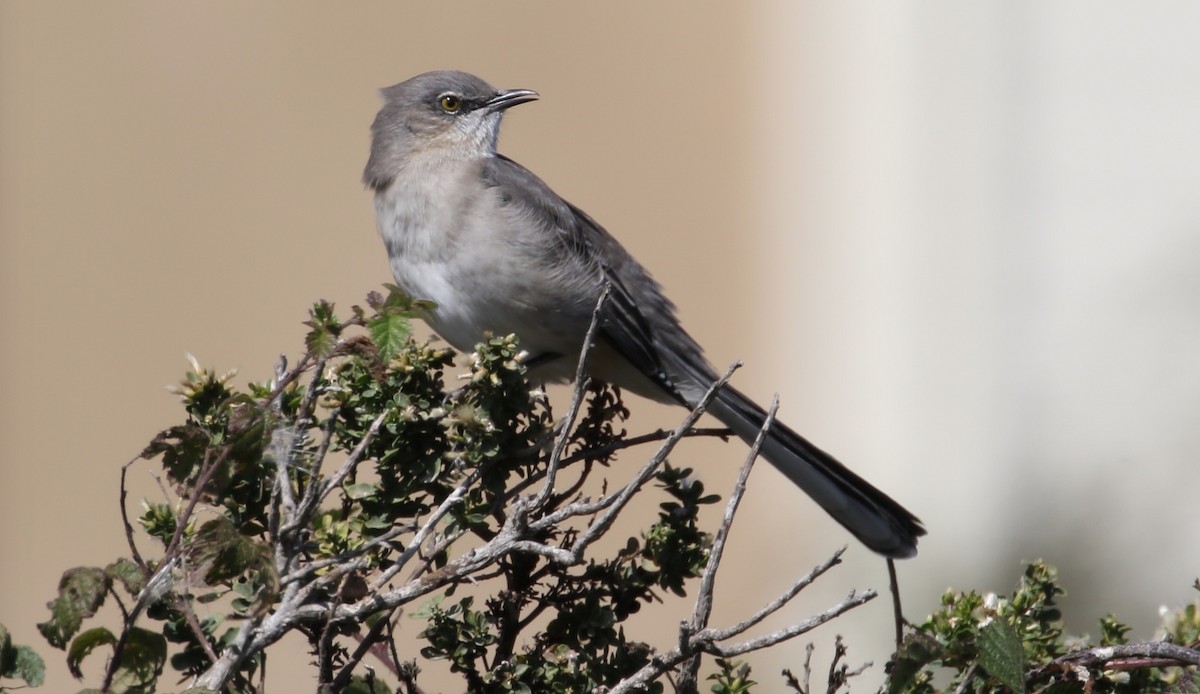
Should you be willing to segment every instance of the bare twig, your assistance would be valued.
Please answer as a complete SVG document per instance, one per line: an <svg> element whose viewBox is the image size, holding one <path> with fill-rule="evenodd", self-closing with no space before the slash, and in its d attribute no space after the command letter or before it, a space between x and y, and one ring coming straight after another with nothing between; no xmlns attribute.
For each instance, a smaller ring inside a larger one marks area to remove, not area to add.
<svg viewBox="0 0 1200 694"><path fill-rule="evenodd" d="M1183 646L1166 642L1148 642L1097 647L1074 652L1060 657L1048 664L1035 669L1026 675L1026 682L1033 682L1079 666L1109 670L1128 670L1149 667L1200 666L1200 651Z"/></svg>
<svg viewBox="0 0 1200 694"><path fill-rule="evenodd" d="M131 629L145 608L159 600L169 590L172 579L172 573L179 560L176 556L169 558L165 557L157 570L144 584L136 602L125 615L122 629L114 648L112 657L106 669L101 691L108 691L121 662L121 656L127 642Z"/></svg>
<svg viewBox="0 0 1200 694"><path fill-rule="evenodd" d="M210 663L215 663L218 657L208 640L199 621L186 596L179 596L174 605L184 616L186 624L208 659Z"/></svg>
<svg viewBox="0 0 1200 694"><path fill-rule="evenodd" d="M120 476L120 484L119 505L126 538L131 553L131 557L141 570L144 578L150 575L150 569L138 550L134 537L134 530L129 520L127 509L127 490L126 481L128 468L140 459L140 455L122 466Z"/></svg>
<svg viewBox="0 0 1200 694"><path fill-rule="evenodd" d="M287 387L306 370L313 358L312 352L307 352L296 366L289 371L285 371L283 376L277 379L276 385L272 392L267 396L266 401L271 402L277 400Z"/></svg>
<svg viewBox="0 0 1200 694"><path fill-rule="evenodd" d="M180 545L186 528L208 484L217 470L224 463L230 449L226 446L221 449L219 454L214 458L211 449L205 451L204 460L201 465L201 469L193 485L185 509L177 518L175 531L164 553L164 558L173 557L180 551Z"/></svg>
<svg viewBox="0 0 1200 694"><path fill-rule="evenodd" d="M355 549L330 557L308 561L304 565L281 577L279 581L281 585L305 580L327 568L341 565L363 556L383 545L387 544L406 533L412 532L416 529L411 525L406 524L392 529L367 541Z"/></svg>
<svg viewBox="0 0 1200 694"><path fill-rule="evenodd" d="M874 599L878 594L873 590L867 590L859 595L852 591L843 602L820 614L767 635L728 646L714 643L705 650L709 653L723 657L731 657L770 647L791 639L815 628L850 610ZM724 630L711 630L703 637L716 641L723 640Z"/></svg>
<svg viewBox="0 0 1200 694"><path fill-rule="evenodd" d="M800 579L789 589L769 603L752 616L726 629L714 631L714 640L725 640L743 633L777 611L809 585L833 567L841 563L841 556L847 550L845 545L839 549L828 559L812 569L810 573ZM863 602L875 598L875 592L869 590L863 594L866 598ZM852 595L848 600L854 599Z"/></svg>
<svg viewBox="0 0 1200 694"><path fill-rule="evenodd" d="M569 465L584 460L593 459L646 443L650 443L664 440L672 436L674 432L662 429L654 432L627 438L608 444L580 451L562 459L561 466ZM726 440L734 433L730 429L723 427L700 428L691 429L684 433L683 437L718 437Z"/></svg>
<svg viewBox="0 0 1200 694"><path fill-rule="evenodd" d="M320 488L317 492L312 495L307 494L299 509L299 513L306 517L327 498L332 491L340 487L342 483L365 457L367 449L374 440L383 423L392 412L386 409L374 419L368 428L359 444L351 451L343 465L332 475L320 484L313 482L309 488Z"/></svg>
<svg viewBox="0 0 1200 694"><path fill-rule="evenodd" d="M578 451L563 458L558 466L559 470L582 461L594 460L616 452L644 444L663 441L674 435L674 430L659 430L645 434L622 439L608 444ZM683 438L700 437L716 437L727 441L733 433L730 429L722 427L694 427L683 434ZM527 478L518 482L511 488L514 496L539 483L544 479L544 473L532 474Z"/></svg>
<svg viewBox="0 0 1200 694"><path fill-rule="evenodd" d="M766 438L767 432L774 421L779 404L778 397L774 397L767 415L738 474L721 523L716 532L706 568L702 576L696 608L693 615L692 626L697 629L706 628L711 612L717 568L722 558L724 550L734 518L746 490L749 476Z"/></svg>
<svg viewBox="0 0 1200 694"><path fill-rule="evenodd" d="M596 337L601 318L602 311L611 291L611 285L606 281L594 308L589 326L580 353L575 376L575 388L571 404L562 424L560 433L551 452L544 478L545 483L534 505L537 509L544 506L553 492L555 480L562 455L568 442L590 381L587 375L587 360Z"/></svg>
<svg viewBox="0 0 1200 694"><path fill-rule="evenodd" d="M277 468L272 509L277 512L272 515L277 519L280 513L288 517L295 510L295 501L292 488L287 473L288 463L291 459L291 445L294 438L290 429L282 426L277 426L272 433L271 441L268 447L276 461ZM276 382L282 381L287 373L287 361L285 355L281 355L276 365ZM280 399L270 400L272 410L278 417L282 410ZM278 537L278 528L272 528Z"/></svg>
<svg viewBox="0 0 1200 694"><path fill-rule="evenodd" d="M779 404L776 396L741 468L726 507L722 521L717 530L701 580L691 620L682 627L692 634L707 627L712 608L716 574L732 524L734 517L744 495L749 476L770 428L774 421ZM701 657L696 653L683 668L678 687L680 691L697 691Z"/></svg>
<svg viewBox="0 0 1200 694"><path fill-rule="evenodd" d="M840 634L835 637L835 649L828 673L826 694L834 694L843 687L848 685L850 678L860 675L873 664L870 660L852 670L842 661L848 654L848 650L844 643L842 636Z"/></svg>
<svg viewBox="0 0 1200 694"><path fill-rule="evenodd" d="M978 663L973 663L964 673L962 682L955 688L954 694L965 694L970 691L972 691L972 681L978 668Z"/></svg>
<svg viewBox="0 0 1200 694"><path fill-rule="evenodd" d="M740 367L740 362L734 362L720 379L715 382L682 422L661 445L658 451L639 471L635 478L619 492L615 494L611 506L577 538L571 549L576 562L580 560L585 549L597 538L606 532L615 520L617 515L662 464L678 442L703 414L717 393L728 381L736 369ZM555 514L551 514L532 525L539 530L558 522L553 520Z"/></svg>
<svg viewBox="0 0 1200 694"><path fill-rule="evenodd" d="M186 528L206 487L215 473L225 461L229 451L229 447L224 447L217 456L213 457L210 450L206 450L203 462L185 509L176 519L176 529L164 553L162 567L172 568L176 565L182 552L182 539ZM151 603L143 601L152 595L151 588L155 579L161 577L161 567L143 589L138 602L131 611L125 625L114 647L112 656L106 669L101 690L108 691L119 668L130 631L143 609Z"/></svg>
<svg viewBox="0 0 1200 694"><path fill-rule="evenodd" d="M844 601L808 619L762 637L737 644L729 645L720 644L722 631L707 629L693 634L668 652L657 654L637 672L621 681L609 690L610 694L616 694L638 690L674 668L698 652L702 652L721 657L729 657L771 646L807 632L876 597L875 591L868 591L858 595L852 594ZM818 575L815 571L801 581L814 578Z"/></svg>
<svg viewBox="0 0 1200 694"><path fill-rule="evenodd" d="M469 488L479 477L479 471L475 470L463 479L459 484L443 501L424 523L399 557L369 586L372 592L376 591L389 582L419 550L421 546L444 516L448 513L455 504L459 503Z"/></svg>

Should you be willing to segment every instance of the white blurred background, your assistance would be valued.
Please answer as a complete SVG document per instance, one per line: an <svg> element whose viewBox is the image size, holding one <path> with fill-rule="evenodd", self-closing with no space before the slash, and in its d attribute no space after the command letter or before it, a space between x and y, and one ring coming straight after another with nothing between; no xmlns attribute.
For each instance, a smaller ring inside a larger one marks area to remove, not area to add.
<svg viewBox="0 0 1200 694"><path fill-rule="evenodd" d="M947 587L1009 592L1027 559L1042 557L1062 570L1068 630L1084 634L1109 609L1151 638L1160 606L1187 603L1200 568L1196 461L1200 453L1200 5L1190 2L776 3L663 2L646 5L566 5L545 1L512 4L356 4L346 9L314 3L0 3L0 513L0 622L51 662L50 692L79 688L34 628L64 568L107 563L125 550L116 503L117 469L182 412L163 387L183 375L186 351L219 370L239 366L244 380L264 380L278 352L300 349L306 307L319 297L347 307L390 278L360 176L379 88L428 69L465 68L500 86L537 88L543 100L510 112L500 146L605 225L654 272L718 367L741 358L740 386L764 399L779 391L785 419L920 515L930 530L918 558L899 567L909 618L923 619ZM856 587L886 588L884 567L765 465L757 469L718 586L716 624L744 615L844 542L848 565L804 595L773 627L817 611ZM879 681L891 634L890 607L881 599L844 620L751 660L764 691L779 690L778 670L799 667L807 639L827 658L835 632L847 636L853 661L875 660L864 687ZM686 448L674 461L701 469L709 489L725 493L745 449L734 444ZM672 423L683 414L631 399L634 432ZM312 689L308 670L271 666L272 684L284 691ZM673 620L645 621L645 638L667 648L674 640ZM427 687L452 692L461 685L430 671ZM144 471L134 489L152 497L158 488Z"/></svg>

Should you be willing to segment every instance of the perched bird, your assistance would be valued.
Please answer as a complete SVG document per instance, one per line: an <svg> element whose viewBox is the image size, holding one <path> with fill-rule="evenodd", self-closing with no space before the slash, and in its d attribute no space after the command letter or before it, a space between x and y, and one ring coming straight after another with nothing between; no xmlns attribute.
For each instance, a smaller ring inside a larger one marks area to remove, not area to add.
<svg viewBox="0 0 1200 694"><path fill-rule="evenodd" d="M549 382L573 379L592 314L606 286L610 287L586 367L592 377L661 402L693 407L718 378L694 339L683 329L660 285L608 232L583 211L561 198L533 173L496 151L499 128L504 110L539 98L532 89L498 90L479 78L461 71L428 72L382 90L384 104L372 124L372 147L362 180L374 191L377 222L398 286L413 297L436 303L427 320L439 335L459 350L470 351L487 332L518 335L533 376ZM773 422L761 451L763 456L869 548L890 558L912 557L925 530L913 514L781 422ZM766 419L764 409L727 384L710 405L708 411L746 441L753 441Z"/></svg>

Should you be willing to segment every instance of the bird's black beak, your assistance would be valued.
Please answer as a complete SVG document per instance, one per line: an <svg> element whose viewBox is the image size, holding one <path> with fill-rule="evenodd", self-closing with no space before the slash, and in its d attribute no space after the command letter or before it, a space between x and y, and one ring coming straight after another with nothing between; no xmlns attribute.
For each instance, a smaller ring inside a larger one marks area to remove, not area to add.
<svg viewBox="0 0 1200 694"><path fill-rule="evenodd" d="M485 103L485 107L493 111L501 111L510 107L535 100L539 97L538 93L532 90L526 89L517 89L511 90L501 91Z"/></svg>

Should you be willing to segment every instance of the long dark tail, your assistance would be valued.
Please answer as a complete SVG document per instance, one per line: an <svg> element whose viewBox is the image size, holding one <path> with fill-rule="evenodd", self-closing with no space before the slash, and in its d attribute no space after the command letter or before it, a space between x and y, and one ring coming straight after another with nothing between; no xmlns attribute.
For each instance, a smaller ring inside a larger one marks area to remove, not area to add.
<svg viewBox="0 0 1200 694"><path fill-rule="evenodd" d="M763 456L864 544L877 553L894 558L909 558L917 553L917 539L926 533L919 519L895 501L779 421L774 421L761 450ZM739 391L726 384L709 407L709 411L744 440L753 442L766 419L766 412Z"/></svg>

